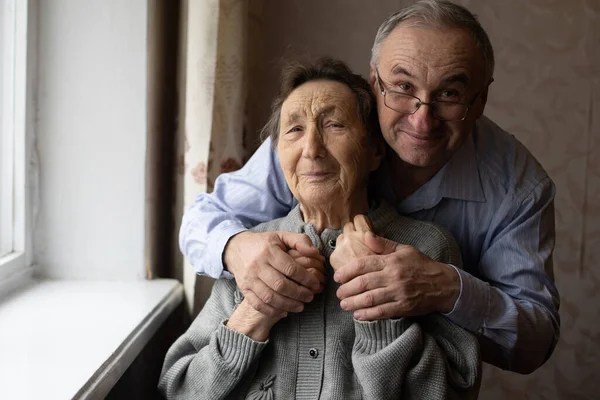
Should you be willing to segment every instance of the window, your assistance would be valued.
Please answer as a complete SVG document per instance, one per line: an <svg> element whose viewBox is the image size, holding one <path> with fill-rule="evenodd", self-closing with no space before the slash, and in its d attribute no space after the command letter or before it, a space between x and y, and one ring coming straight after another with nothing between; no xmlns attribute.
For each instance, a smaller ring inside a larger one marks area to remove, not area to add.
<svg viewBox="0 0 600 400"><path fill-rule="evenodd" d="M25 238L26 192L25 172L26 164L26 121L27 33L28 0L0 0L0 280L26 264L25 259L26 242Z"/></svg>

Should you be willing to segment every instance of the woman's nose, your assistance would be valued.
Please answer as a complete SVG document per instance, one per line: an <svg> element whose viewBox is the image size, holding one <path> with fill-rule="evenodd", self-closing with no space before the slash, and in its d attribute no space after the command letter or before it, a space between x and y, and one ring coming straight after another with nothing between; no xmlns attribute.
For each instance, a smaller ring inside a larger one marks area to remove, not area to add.
<svg viewBox="0 0 600 400"><path fill-rule="evenodd" d="M308 127L306 133L303 153L304 157L312 159L317 158L324 157L326 150L323 135L317 127Z"/></svg>

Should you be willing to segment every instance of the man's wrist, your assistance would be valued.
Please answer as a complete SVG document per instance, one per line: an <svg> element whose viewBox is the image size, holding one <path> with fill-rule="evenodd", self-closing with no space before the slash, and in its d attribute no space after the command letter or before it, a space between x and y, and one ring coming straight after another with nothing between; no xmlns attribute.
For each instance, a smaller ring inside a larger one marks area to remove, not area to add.
<svg viewBox="0 0 600 400"><path fill-rule="evenodd" d="M458 300L460 296L461 290L461 279L460 275L454 266L447 264L442 264L444 269L445 282L444 286L445 290L445 296L443 297L439 311L445 314L447 314L453 311Z"/></svg>
<svg viewBox="0 0 600 400"><path fill-rule="evenodd" d="M230 237L225 246L223 252L222 257L223 267L225 271L229 272L235 276L236 275L235 271L237 266L238 253L236 243L240 236L246 234L248 231L242 231Z"/></svg>

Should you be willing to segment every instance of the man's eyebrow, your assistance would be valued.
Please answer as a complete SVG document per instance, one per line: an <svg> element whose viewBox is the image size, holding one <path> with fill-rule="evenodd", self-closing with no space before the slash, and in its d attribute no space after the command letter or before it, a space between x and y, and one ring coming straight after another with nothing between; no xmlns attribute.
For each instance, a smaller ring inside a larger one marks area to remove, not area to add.
<svg viewBox="0 0 600 400"><path fill-rule="evenodd" d="M409 77L413 77L413 76L408 70L401 66L397 66L393 68L391 72L392 75L398 75L402 74L407 76Z"/></svg>
<svg viewBox="0 0 600 400"><path fill-rule="evenodd" d="M449 84L457 82L461 83L466 86L468 85L470 80L468 76L464 73L457 73L459 74L454 74L448 77L444 78L443 82Z"/></svg>

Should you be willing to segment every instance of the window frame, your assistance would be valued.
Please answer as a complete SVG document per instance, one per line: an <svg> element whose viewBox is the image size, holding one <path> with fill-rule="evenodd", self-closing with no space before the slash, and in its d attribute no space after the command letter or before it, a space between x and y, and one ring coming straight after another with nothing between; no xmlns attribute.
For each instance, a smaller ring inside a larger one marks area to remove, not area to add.
<svg viewBox="0 0 600 400"><path fill-rule="evenodd" d="M4 43L9 43L8 53L14 62L3 65L9 65L9 71L3 71L1 79L9 80L12 103L4 108L12 118L2 123L2 135L9 129L8 140L2 139L8 146L2 146L0 156L12 159L8 167L9 173L4 174L0 193L10 192L11 206L5 217L12 221L11 227L7 230L12 242L10 252L0 256L0 283L22 272L31 265L32 258L31 243L31 210L29 199L29 193L34 183L29 175L28 166L30 159L28 141L32 138L33 118L33 88L35 45L32 20L35 13L35 0L1 0L0 6L3 7L2 25L6 26L6 20L12 24L12 37L3 37ZM4 58L6 49L2 48Z"/></svg>

